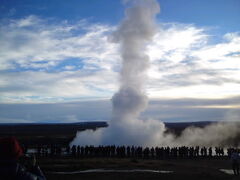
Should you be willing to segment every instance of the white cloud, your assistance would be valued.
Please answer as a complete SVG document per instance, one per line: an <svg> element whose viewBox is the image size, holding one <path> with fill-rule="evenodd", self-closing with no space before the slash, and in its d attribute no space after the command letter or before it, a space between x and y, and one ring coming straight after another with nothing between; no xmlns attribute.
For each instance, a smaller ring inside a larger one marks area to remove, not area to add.
<svg viewBox="0 0 240 180"><path fill-rule="evenodd" d="M111 96L112 92L116 89L117 84L113 81L117 78L115 73L104 71L100 71L93 73L89 74L79 71L67 71L55 73L39 72L29 72L25 72L7 73L6 75L2 74L0 83L2 88L0 89L3 101L4 101L3 97L11 97L16 99L15 102L22 102L26 101L29 102L40 101L44 102L44 100L48 102L48 99L55 101L62 100L72 98L80 98L85 97L92 98L90 97L101 98L105 98ZM15 97L25 97L27 98L21 99ZM108 89L108 92L103 90ZM30 98L34 96L36 98Z"/></svg>
<svg viewBox="0 0 240 180"><path fill-rule="evenodd" d="M120 58L117 45L109 42L109 36L115 28L114 26L99 24L90 24L83 20L73 24L66 22L57 23L52 20L42 19L36 16L29 16L22 19L9 20L9 22L1 22L0 35L0 42L1 46L0 53L0 91L1 97L0 101L5 102L44 102L65 101L66 99L91 98L110 98L117 89L118 85L118 72L120 69ZM209 44L209 38L213 38L210 33L203 28L199 28L193 25L189 25L173 23L160 24L157 35L153 38L153 43L149 44L147 52L150 57L151 65L149 72L148 94L152 97L209 97L218 97L239 95L240 89L239 77L240 73L239 49L240 39L239 33L228 33L223 36L222 42L214 44Z"/></svg>
<svg viewBox="0 0 240 180"><path fill-rule="evenodd" d="M20 21L16 21L10 25L18 27L20 27L20 28L24 27L28 27L39 24L41 21L40 19L35 16L31 15L27 17L19 20Z"/></svg>
<svg viewBox="0 0 240 180"><path fill-rule="evenodd" d="M39 62L46 62L45 65L54 65L68 58L74 58L95 59L103 65L112 58L107 57L111 56L112 50L116 46L108 42L107 35L111 31L111 27L104 25L86 25L81 21L74 25L63 23L57 25L53 24L53 25L47 23L47 21L42 20L35 16L31 16L19 20L15 20L10 23L4 25L0 30L2 35L0 40L1 44L0 56L1 64L0 68L3 69L11 67L14 68L16 63L21 67L39 67ZM85 64L91 66L93 63L86 61ZM83 31L82 33L72 31ZM85 26L89 26L86 30Z"/></svg>
<svg viewBox="0 0 240 180"><path fill-rule="evenodd" d="M150 82L148 86L149 90L148 92L151 97L180 97L215 98L239 95L240 87L239 75L240 65L239 56L240 48L239 50L240 38L239 33L228 33L223 38L224 42L216 44L208 44L208 40L210 36L204 29L200 29L191 25L187 26L181 26L173 25L165 29L163 28L155 38L154 43L149 46L149 54L152 62L152 66L149 72Z"/></svg>

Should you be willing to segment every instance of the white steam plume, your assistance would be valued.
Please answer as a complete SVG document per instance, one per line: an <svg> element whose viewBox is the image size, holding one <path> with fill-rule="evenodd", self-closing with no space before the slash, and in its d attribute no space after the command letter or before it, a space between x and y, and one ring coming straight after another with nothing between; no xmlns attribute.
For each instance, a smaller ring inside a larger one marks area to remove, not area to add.
<svg viewBox="0 0 240 180"><path fill-rule="evenodd" d="M127 143L134 144L146 144L146 140L152 142L153 134L147 132L154 130L154 124L163 130L163 125L160 123L151 121L145 122L139 119L138 118L141 112L147 107L148 99L145 93L145 82L147 78L146 71L149 66L149 58L145 53L146 46L152 39L156 31L156 27L154 21L155 16L160 10L158 3L154 0L144 1L144 0L133 1L132 7L127 9L125 19L119 27L117 31L113 33L113 41L119 43L121 48L122 65L120 90L112 97L113 109L113 118L110 124L115 130L115 137L119 137L119 141L123 144ZM144 137L140 137L140 134L145 134Z"/></svg>
<svg viewBox="0 0 240 180"><path fill-rule="evenodd" d="M76 138L71 144L78 144L87 140L85 138L89 139L89 144L108 144L131 145L158 145L160 141L164 140L166 144L170 140L167 138L163 138L165 128L162 122L154 120L143 120L139 119L139 114L147 108L148 100L145 90L145 82L147 78L146 71L149 66L149 58L145 52L146 47L156 33L155 17L160 10L159 5L156 0L133 0L128 2L129 8L126 9L125 18L119 27L113 34L111 39L112 41L120 44L122 61L122 70L120 76L120 81L121 85L119 91L112 97L113 111L113 116L109 128L100 130L102 131L100 132L89 134L89 132L78 133Z"/></svg>
<svg viewBox="0 0 240 180"><path fill-rule="evenodd" d="M240 136L240 124L235 122L227 122L229 123L223 122L217 122L219 123L214 123L207 126L203 128L197 127L189 127L184 130L181 135L172 142L169 143L172 145L179 146L183 145L190 146L219 146L224 147L235 146L239 146L240 142L239 141L237 142L236 136Z"/></svg>
<svg viewBox="0 0 240 180"><path fill-rule="evenodd" d="M211 125L205 128L196 128L192 127L185 130L179 138L170 133L165 133L166 129L164 123L158 120L145 120L139 119L140 113L146 109L148 102L145 89L146 81L147 77L146 72L149 66L149 58L145 53L146 46L150 43L156 31L155 20L154 22L155 17L160 10L159 6L156 0L132 0L130 1L126 1L130 7L126 9L125 18L118 28L113 34L111 38L111 42L119 43L122 60L122 70L120 74L120 82L121 84L118 92L112 97L113 111L112 119L108 128L95 131L96 132L90 131L78 132L76 137L71 144L84 145L130 145L153 146L162 146L203 145L221 145L228 139L234 137L238 132L239 127L232 125L226 125L221 123L216 125Z"/></svg>

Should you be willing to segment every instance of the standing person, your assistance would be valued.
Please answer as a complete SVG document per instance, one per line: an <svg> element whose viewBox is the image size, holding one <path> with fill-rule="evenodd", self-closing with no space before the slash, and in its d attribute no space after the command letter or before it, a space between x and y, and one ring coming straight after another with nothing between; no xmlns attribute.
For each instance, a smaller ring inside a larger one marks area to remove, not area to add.
<svg viewBox="0 0 240 180"><path fill-rule="evenodd" d="M46 179L39 167L39 166L36 165L36 160L34 155L31 159L29 159L21 162L20 164L20 160L23 156L23 151L15 137L11 137L9 138L1 138L0 141L0 178L6 180L46 180Z"/></svg>
<svg viewBox="0 0 240 180"><path fill-rule="evenodd" d="M236 149L234 149L231 155L232 167L234 174L235 175L237 175L238 177L239 173L239 162L240 156L239 158L238 150Z"/></svg>

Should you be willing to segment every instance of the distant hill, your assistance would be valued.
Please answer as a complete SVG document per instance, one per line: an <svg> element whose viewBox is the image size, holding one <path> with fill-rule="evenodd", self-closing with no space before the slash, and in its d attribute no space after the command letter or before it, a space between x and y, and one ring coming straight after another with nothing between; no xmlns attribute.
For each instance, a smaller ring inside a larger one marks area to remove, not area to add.
<svg viewBox="0 0 240 180"><path fill-rule="evenodd" d="M195 127L203 128L207 126L208 125L216 123L220 123L216 121L199 121L197 122L169 122L165 123L166 129L167 127L167 132L171 132L177 134L175 135L180 135L183 130L187 128L192 126ZM221 122L224 123L229 124L233 123L237 123L235 122L234 122L228 121L230 122ZM240 127L240 122L236 122L238 123Z"/></svg>
<svg viewBox="0 0 240 180"><path fill-rule="evenodd" d="M0 137L13 136L17 137L21 142L28 145L45 144L50 144L54 143L63 144L68 144L75 136L78 130L79 131L83 131L88 129L91 130L95 130L99 128L109 127L107 123L102 121L95 121L93 122L88 122L66 123L4 123L0 124Z"/></svg>
<svg viewBox="0 0 240 180"><path fill-rule="evenodd" d="M0 136L5 135L20 135L18 134L25 135L23 134L28 135L26 134L32 135L36 134L43 135L48 134L46 135L55 134L63 134L70 133L74 132L75 133L78 131L82 131L88 129L96 130L98 128L106 127L109 125L105 122L101 121L95 121L93 122L87 122L67 123L6 123L0 124Z"/></svg>
<svg viewBox="0 0 240 180"><path fill-rule="evenodd" d="M0 137L9 136L15 136L23 143L28 145L33 146L37 144L49 144L56 143L66 145L70 143L73 139L78 131L82 131L90 129L91 130L95 130L99 128L104 128L108 127L108 123L103 121L97 121L91 122L87 122L65 123L4 123L0 124ZM169 122L165 123L166 129L167 127L167 132L171 132L177 134L175 135L180 135L182 131L188 127L192 126L197 127L204 127L208 125L214 123L218 122L203 121L198 122ZM233 123L231 122L224 122L227 123Z"/></svg>
<svg viewBox="0 0 240 180"><path fill-rule="evenodd" d="M197 122L166 122L165 125L167 127L168 131L172 132L178 135L185 129L188 127L192 126L197 127L198 127L202 128L213 123L217 123L218 122L206 121L199 121Z"/></svg>

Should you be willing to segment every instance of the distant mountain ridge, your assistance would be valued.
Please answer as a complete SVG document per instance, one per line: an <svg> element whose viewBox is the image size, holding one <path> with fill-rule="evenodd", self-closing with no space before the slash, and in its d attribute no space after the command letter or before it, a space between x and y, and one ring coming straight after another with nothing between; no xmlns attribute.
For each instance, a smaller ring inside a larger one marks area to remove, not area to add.
<svg viewBox="0 0 240 180"><path fill-rule="evenodd" d="M65 145L72 141L78 131L91 130L95 130L99 128L107 128L109 124L105 121L87 121L85 122L63 123L0 123L0 137L15 136L23 143L33 146L37 144L48 144L57 143ZM213 123L219 123L215 121L214 122L210 121L200 121L198 122L166 122L165 125L168 132L172 132L176 134L176 135L180 135L182 131L186 128L191 126L198 127L204 127ZM222 122L225 123L236 123L234 122Z"/></svg>

